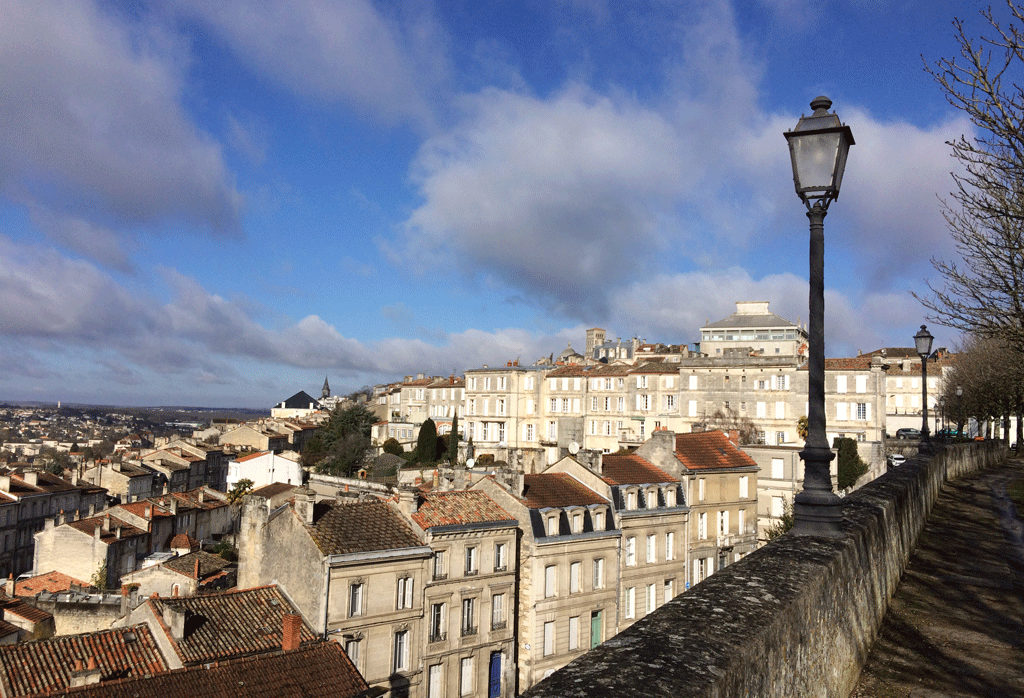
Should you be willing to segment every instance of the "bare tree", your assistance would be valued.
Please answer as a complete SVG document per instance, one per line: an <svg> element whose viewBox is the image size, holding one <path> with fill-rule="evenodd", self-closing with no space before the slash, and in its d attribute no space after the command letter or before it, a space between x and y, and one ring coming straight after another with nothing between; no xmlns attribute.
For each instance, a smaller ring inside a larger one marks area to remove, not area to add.
<svg viewBox="0 0 1024 698"><path fill-rule="evenodd" d="M962 136L947 143L964 171L952 174L955 186L950 199L942 201L943 214L962 261L931 260L942 281L928 284L932 294L927 297L914 294L932 313L929 320L984 337L1002 337L1024 355L1024 130L1024 91L1015 79L1024 65L1024 31L1012 22L1024 23L1024 7L1008 0L1009 23L1002 22L989 8L981 13L988 23L990 34L976 39L969 36L961 19L953 22L960 49L960 59L940 59L928 69L952 105L965 113L978 129L978 136Z"/></svg>
<svg viewBox="0 0 1024 698"><path fill-rule="evenodd" d="M995 419L1002 423L1004 436L1009 436L1007 431L1010 415L1017 416L1016 442L1021 445L1024 435L1024 365L1018 360L1019 350L1001 338L988 338L975 336L968 339L956 356L956 363L944 379L947 413L955 415L958 422L963 421L966 416L972 416L984 425ZM959 399L955 392L957 385L963 389L963 395Z"/></svg>

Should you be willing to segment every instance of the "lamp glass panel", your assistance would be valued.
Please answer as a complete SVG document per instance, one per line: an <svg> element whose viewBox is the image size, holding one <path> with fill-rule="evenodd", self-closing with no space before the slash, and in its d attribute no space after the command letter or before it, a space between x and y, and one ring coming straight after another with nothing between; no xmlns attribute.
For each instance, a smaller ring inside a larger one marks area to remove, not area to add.
<svg viewBox="0 0 1024 698"><path fill-rule="evenodd" d="M829 133L801 134L792 138L791 143L794 149L794 161L800 190L828 190L834 188L833 179L842 138L839 132Z"/></svg>

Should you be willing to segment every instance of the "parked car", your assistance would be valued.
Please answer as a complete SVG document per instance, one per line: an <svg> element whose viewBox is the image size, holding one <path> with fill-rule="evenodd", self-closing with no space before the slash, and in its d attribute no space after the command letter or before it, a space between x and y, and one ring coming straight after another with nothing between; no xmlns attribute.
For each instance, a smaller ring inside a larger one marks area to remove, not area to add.
<svg viewBox="0 0 1024 698"><path fill-rule="evenodd" d="M902 428L897 430L896 434L896 438L900 440L920 440L921 436L921 432L919 429L911 428Z"/></svg>
<svg viewBox="0 0 1024 698"><path fill-rule="evenodd" d="M944 439L954 439L959 438L960 435L958 430L955 428L947 428L941 430L937 432L937 437Z"/></svg>
<svg viewBox="0 0 1024 698"><path fill-rule="evenodd" d="M898 454L892 454L888 456L888 463L890 467L895 467L903 464L906 460L905 456L897 453Z"/></svg>

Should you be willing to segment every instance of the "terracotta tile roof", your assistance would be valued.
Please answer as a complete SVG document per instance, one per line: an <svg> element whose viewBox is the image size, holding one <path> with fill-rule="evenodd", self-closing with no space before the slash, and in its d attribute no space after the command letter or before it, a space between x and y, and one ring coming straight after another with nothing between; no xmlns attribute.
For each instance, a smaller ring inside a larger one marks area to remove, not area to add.
<svg viewBox="0 0 1024 698"><path fill-rule="evenodd" d="M755 461L731 442L722 431L710 431L684 434L676 434L676 456L687 469L694 470L744 468L757 468Z"/></svg>
<svg viewBox="0 0 1024 698"><path fill-rule="evenodd" d="M211 510L229 506L229 503L200 488L183 492L176 492L150 498L149 501L158 503L162 506L169 507L173 498L177 503L177 508L179 512L185 509L192 509ZM202 501L200 501L200 491L203 491Z"/></svg>
<svg viewBox="0 0 1024 698"><path fill-rule="evenodd" d="M630 373L635 374L665 374L674 375L679 374L680 370L679 364L671 363L673 364L665 363L659 360L650 359L644 364L634 367Z"/></svg>
<svg viewBox="0 0 1024 698"><path fill-rule="evenodd" d="M861 356L849 358L825 358L825 370L869 370L871 366L871 357L862 355Z"/></svg>
<svg viewBox="0 0 1024 698"><path fill-rule="evenodd" d="M102 677L108 679L159 673L167 671L168 667L157 647L155 639L146 625L136 626L68 636L63 636L12 645L0 646L0 677L6 697L23 696L64 690L71 685L71 673L77 660L85 664L90 658L94 658Z"/></svg>
<svg viewBox="0 0 1024 698"><path fill-rule="evenodd" d="M600 365L594 368L589 375L591 377L600 377L623 376L629 375L633 370L633 366L626 364L610 364L608 365Z"/></svg>
<svg viewBox="0 0 1024 698"><path fill-rule="evenodd" d="M248 461L265 455L273 452L269 451L260 451L244 456L240 457L236 457L234 460L239 463Z"/></svg>
<svg viewBox="0 0 1024 698"><path fill-rule="evenodd" d="M78 489L69 482L47 471L39 471L37 474L37 482L36 487L43 491L54 493L59 492L66 492ZM23 479L23 473L16 472L13 476Z"/></svg>
<svg viewBox="0 0 1024 698"><path fill-rule="evenodd" d="M333 642L321 643L293 650L221 662L211 666L187 667L147 677L120 679L72 689L61 694L76 698L162 698L179 695L215 698L355 698L368 689L368 684L348 658L340 644Z"/></svg>
<svg viewBox="0 0 1024 698"><path fill-rule="evenodd" d="M122 509L141 518L146 519L146 507L150 507L150 520L158 518L174 518L168 509L147 500L128 503L123 503L117 506L117 509Z"/></svg>
<svg viewBox="0 0 1024 698"><path fill-rule="evenodd" d="M605 455L602 460L602 479L610 485L626 485L676 482L680 480L650 463L643 458L634 454L627 455Z"/></svg>
<svg viewBox="0 0 1024 698"><path fill-rule="evenodd" d="M432 492L421 495L422 501L417 512L412 518L424 530L435 526L454 525L498 521L503 521L515 524L516 520L483 492L469 491Z"/></svg>
<svg viewBox="0 0 1024 698"><path fill-rule="evenodd" d="M529 508L563 507L570 506L585 506L593 504L610 503L606 499L577 480L567 473L543 473L525 475L525 489L522 499Z"/></svg>
<svg viewBox="0 0 1024 698"><path fill-rule="evenodd" d="M295 485L277 482L252 490L252 494L267 498L270 498L278 494L298 488L301 485Z"/></svg>
<svg viewBox="0 0 1024 698"><path fill-rule="evenodd" d="M901 358L915 358L918 356L915 347L888 347L874 350L864 355L870 356L883 356L894 359Z"/></svg>
<svg viewBox="0 0 1024 698"><path fill-rule="evenodd" d="M199 580L221 571L232 564L218 556L204 551L199 550L165 561L162 566L189 577L195 580L195 563L199 561Z"/></svg>
<svg viewBox="0 0 1024 698"><path fill-rule="evenodd" d="M187 549L191 552L197 551L200 547L199 541L184 533L180 533L178 534L172 535L168 543L167 547L171 549Z"/></svg>
<svg viewBox="0 0 1024 698"><path fill-rule="evenodd" d="M420 539L395 511L382 501L373 500L333 506L311 526L306 527L312 538L324 555L330 555L416 547L422 545Z"/></svg>
<svg viewBox="0 0 1024 698"><path fill-rule="evenodd" d="M42 592L56 593L66 591L73 585L85 588L90 586L88 582L82 581L60 572L53 571L38 575L16 583L15 588L15 595L22 597L34 596Z"/></svg>
<svg viewBox="0 0 1024 698"><path fill-rule="evenodd" d="M19 599L10 599L4 594L0 599L0 609L2 609L3 615L10 615L17 616L31 623L36 624L47 622L52 619L52 615L45 611L35 607Z"/></svg>
<svg viewBox="0 0 1024 698"><path fill-rule="evenodd" d="M184 664L190 665L275 651L281 648L284 615L299 613L275 585L192 597L160 598L148 598L145 603L150 605L175 652ZM185 636L176 641L162 620L164 609L183 612L185 616ZM301 644L318 641L318 635L303 621L300 636Z"/></svg>
<svg viewBox="0 0 1024 698"><path fill-rule="evenodd" d="M20 628L4 620L0 620L0 638L10 636L21 632Z"/></svg>
<svg viewBox="0 0 1024 698"><path fill-rule="evenodd" d="M132 537L148 535L148 532L137 528L115 516L105 514L97 516L81 519L63 524L92 537L97 526L101 527L100 538L101 542L108 545L118 541L116 527L121 526L121 540ZM104 518L110 518L109 530L103 530Z"/></svg>

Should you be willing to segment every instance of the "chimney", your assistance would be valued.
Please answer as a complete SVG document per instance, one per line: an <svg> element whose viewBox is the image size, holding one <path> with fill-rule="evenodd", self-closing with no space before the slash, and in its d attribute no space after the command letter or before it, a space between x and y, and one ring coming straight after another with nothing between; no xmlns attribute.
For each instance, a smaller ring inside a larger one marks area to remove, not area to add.
<svg viewBox="0 0 1024 698"><path fill-rule="evenodd" d="M314 504L315 492L307 488L299 488L294 491L293 496L293 504L295 512L301 521L312 526L314 517Z"/></svg>
<svg viewBox="0 0 1024 698"><path fill-rule="evenodd" d="M109 532L111 524L111 518L109 514L106 514L102 520L102 524L104 532Z"/></svg>
<svg viewBox="0 0 1024 698"><path fill-rule="evenodd" d="M144 508L144 517L148 520L152 520L152 504L147 502Z"/></svg>
<svg viewBox="0 0 1024 698"><path fill-rule="evenodd" d="M70 673L71 682L69 687L75 687L99 684L102 673L97 664L95 656L91 656L88 661L87 665L83 666L81 659L76 659L73 666L73 670Z"/></svg>
<svg viewBox="0 0 1024 698"><path fill-rule="evenodd" d="M94 540L97 541L101 538L102 524L97 522L95 526L94 533Z"/></svg>
<svg viewBox="0 0 1024 698"><path fill-rule="evenodd" d="M177 499L172 496L171 495L169 504L170 512L172 515L176 516L177 512Z"/></svg>
<svg viewBox="0 0 1024 698"><path fill-rule="evenodd" d="M194 569L194 578L198 581L200 577L200 561L198 555L195 560Z"/></svg>
<svg viewBox="0 0 1024 698"><path fill-rule="evenodd" d="M197 493L197 499L199 503L203 503L204 501L204 490L201 486Z"/></svg>
<svg viewBox="0 0 1024 698"><path fill-rule="evenodd" d="M162 619L169 630L174 640L179 641L184 638L185 624L185 615L184 611L165 603L162 615ZM177 587L175 590L175 597L177 594Z"/></svg>
<svg viewBox="0 0 1024 698"><path fill-rule="evenodd" d="M34 470L32 471L26 471L23 478L26 483L32 486L38 486L38 478L39 472Z"/></svg>
<svg viewBox="0 0 1024 698"><path fill-rule="evenodd" d="M297 649L300 645L302 624L302 617L297 614L284 614L283 619L282 650L285 651Z"/></svg>
<svg viewBox="0 0 1024 698"><path fill-rule="evenodd" d="M10 598L15 598L15 583L13 573L9 575L9 576L5 584L5 589L6 595Z"/></svg>
<svg viewBox="0 0 1024 698"><path fill-rule="evenodd" d="M120 540L122 536L122 526L118 525L115 528L115 535L116 539Z"/></svg>
<svg viewBox="0 0 1024 698"><path fill-rule="evenodd" d="M0 490L7 492L11 491L10 490L10 483L11 479L10 475L2 475L0 478Z"/></svg>
<svg viewBox="0 0 1024 698"><path fill-rule="evenodd" d="M417 491L415 487L407 485L403 485L398 488L399 505L401 511L405 516L410 517L418 511L418 500Z"/></svg>

